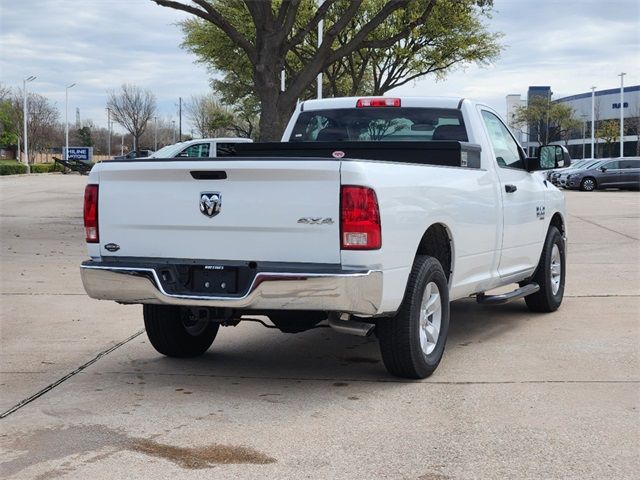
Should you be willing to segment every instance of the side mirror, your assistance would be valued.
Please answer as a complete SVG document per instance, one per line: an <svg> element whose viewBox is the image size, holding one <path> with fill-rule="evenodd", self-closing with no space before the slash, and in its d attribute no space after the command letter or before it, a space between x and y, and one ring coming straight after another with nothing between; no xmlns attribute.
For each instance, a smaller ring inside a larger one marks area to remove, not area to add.
<svg viewBox="0 0 640 480"><path fill-rule="evenodd" d="M546 145L539 148L539 157L529 158L525 158L525 166L527 171L548 170L553 169L566 168L571 165L571 159L568 151L565 146L557 145Z"/></svg>
<svg viewBox="0 0 640 480"><path fill-rule="evenodd" d="M607 171L607 168L603 166L603 167L600 168L601 172L603 172L603 173Z"/></svg>

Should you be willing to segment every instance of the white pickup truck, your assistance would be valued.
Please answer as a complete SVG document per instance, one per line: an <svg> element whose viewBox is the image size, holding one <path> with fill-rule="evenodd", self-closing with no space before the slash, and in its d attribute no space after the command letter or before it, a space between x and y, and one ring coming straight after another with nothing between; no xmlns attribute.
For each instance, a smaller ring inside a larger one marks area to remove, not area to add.
<svg viewBox="0 0 640 480"><path fill-rule="evenodd" d="M265 315L284 332L298 332L326 324L340 331L366 336L375 331L386 368L394 375L421 379L433 373L442 358L449 326L449 302L474 295L480 303L502 303L523 297L532 311L552 312L560 306L564 293L567 226L563 194L537 171L570 165L569 153L561 146L542 146L540 157L528 159L502 120L491 107L462 98L407 98L369 97L305 101L299 104L279 143L237 145L235 155L220 159L158 158L98 163L91 172L85 194L84 217L89 259L80 266L83 284L90 297L143 306L145 327L152 345L163 355L182 357L200 355L210 347L221 325L234 325L245 316ZM484 293L513 283L513 290L496 296Z"/></svg>

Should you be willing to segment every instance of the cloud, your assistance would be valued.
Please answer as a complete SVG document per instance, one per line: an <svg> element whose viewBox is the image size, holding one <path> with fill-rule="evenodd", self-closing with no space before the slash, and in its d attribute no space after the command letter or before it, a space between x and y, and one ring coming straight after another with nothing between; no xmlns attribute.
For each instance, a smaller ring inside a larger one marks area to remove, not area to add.
<svg viewBox="0 0 640 480"><path fill-rule="evenodd" d="M208 90L210 75L194 56L179 47L183 37L176 23L188 16L180 12L158 6L149 0L23 0L19 2L0 0L0 73L2 82L14 87L22 86L22 78L36 74L38 78L29 88L47 96L64 109L64 86L74 82L78 85L70 91L69 104L70 118L78 106L83 117L105 126L107 89L117 89L123 82L134 83L157 94L160 115L176 118L178 97L185 99ZM556 97L588 91L593 84L602 89L618 86L620 70L628 73L625 83L640 84L640 30L638 26L640 7L636 0L620 0L605 2L598 0L565 1L561 0L495 0L495 13L488 23L490 30L504 33L505 50L495 64L485 68L471 67L453 72L442 82L430 78L400 87L394 95L460 95L485 101L503 112L506 94L525 93L529 85L551 85Z"/></svg>
<svg viewBox="0 0 640 480"><path fill-rule="evenodd" d="M636 0L619 0L608 2L593 0L572 1L552 0L529 1L521 0L495 0L495 11L488 27L493 31L503 32L505 49L495 64L487 68L472 67L452 73L442 82L427 78L396 90L395 94L414 95L460 95L480 100L493 106L504 114L506 94L518 93L525 95L529 85L550 85L556 98L589 91L593 84L600 89L613 88L619 85L617 74L624 70L628 74L624 81L628 85L640 83L640 32L638 25L640 6Z"/></svg>
<svg viewBox="0 0 640 480"><path fill-rule="evenodd" d="M195 63L196 58L179 47L183 36L175 23L186 18L186 14L160 7L147 0L92 0L83 2L54 0L45 2L0 0L0 69L2 82L14 87L21 87L23 78L35 74L38 78L28 88L48 97L64 109L65 85L76 82L76 86L69 91L69 110L71 119L75 116L75 108L79 106L83 120L90 118L97 124L106 125L105 107L108 90L117 89L122 83L134 83L155 93L158 103L160 115L176 118L178 97L188 98L193 94L208 91L210 76L204 67Z"/></svg>

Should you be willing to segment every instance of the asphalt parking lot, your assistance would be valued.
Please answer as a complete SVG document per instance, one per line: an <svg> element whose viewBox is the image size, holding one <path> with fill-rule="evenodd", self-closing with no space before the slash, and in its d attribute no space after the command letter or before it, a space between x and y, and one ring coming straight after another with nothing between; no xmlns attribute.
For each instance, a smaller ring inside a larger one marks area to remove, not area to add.
<svg viewBox="0 0 640 480"><path fill-rule="evenodd" d="M635 479L640 468L640 196L639 192L567 192L570 245L566 297L560 311L546 315L529 313L522 301L504 306L480 307L470 300L453 303L451 333L443 362L431 379L412 383L387 376L375 340L341 335L326 328L289 336L251 323L222 329L209 352L199 359L175 360L158 355L144 336L141 307L91 300L84 295L77 266L85 257L81 207L85 176L44 175L0 178L0 298L2 319L0 323L0 412L9 412L38 391L49 390L0 419L0 476L13 479L86 478L311 478L362 479L385 478L433 480L482 478Z"/></svg>

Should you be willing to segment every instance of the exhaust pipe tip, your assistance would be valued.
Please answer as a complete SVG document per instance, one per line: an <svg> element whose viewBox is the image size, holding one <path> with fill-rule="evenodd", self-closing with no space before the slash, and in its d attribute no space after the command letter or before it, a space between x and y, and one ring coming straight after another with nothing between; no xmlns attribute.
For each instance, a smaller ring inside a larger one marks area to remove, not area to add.
<svg viewBox="0 0 640 480"><path fill-rule="evenodd" d="M375 328L375 324L350 319L351 316L347 314L330 314L328 320L329 326L333 329L341 333L364 337L369 337Z"/></svg>

